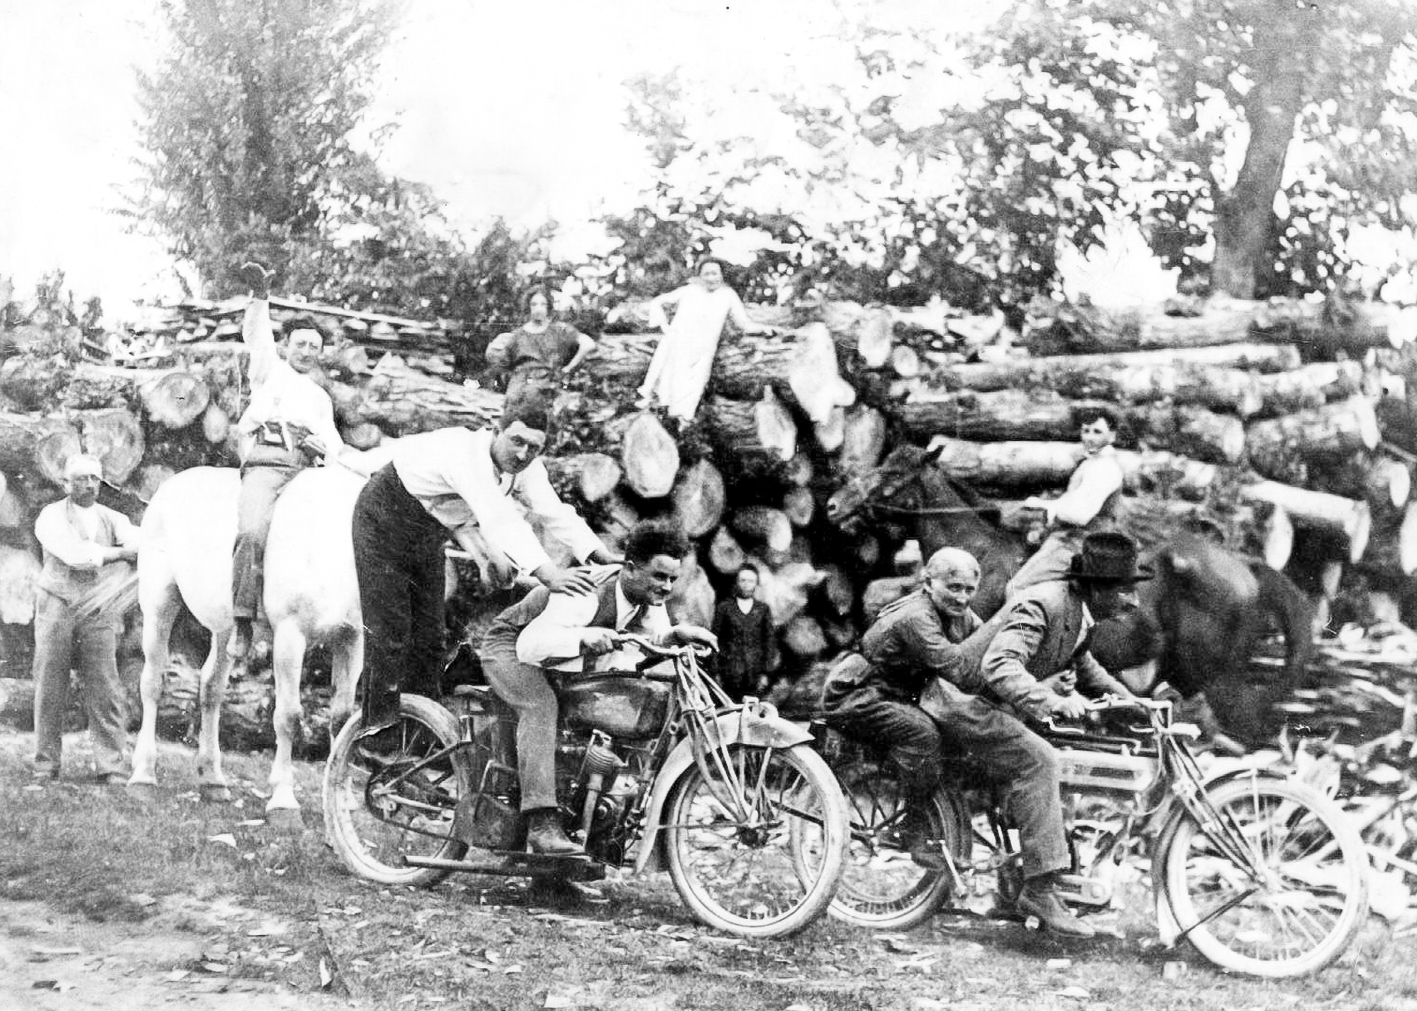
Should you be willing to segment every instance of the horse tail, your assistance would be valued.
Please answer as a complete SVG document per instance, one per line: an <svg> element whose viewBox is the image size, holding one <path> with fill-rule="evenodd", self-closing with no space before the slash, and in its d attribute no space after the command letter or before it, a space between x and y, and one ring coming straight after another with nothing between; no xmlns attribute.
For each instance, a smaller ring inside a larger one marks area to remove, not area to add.
<svg viewBox="0 0 1417 1011"><path fill-rule="evenodd" d="M1262 611L1274 615L1278 620L1286 645L1284 683L1289 689L1297 686L1303 678L1312 652L1313 609L1308 599L1288 577L1260 562L1250 565L1259 587L1257 605Z"/></svg>

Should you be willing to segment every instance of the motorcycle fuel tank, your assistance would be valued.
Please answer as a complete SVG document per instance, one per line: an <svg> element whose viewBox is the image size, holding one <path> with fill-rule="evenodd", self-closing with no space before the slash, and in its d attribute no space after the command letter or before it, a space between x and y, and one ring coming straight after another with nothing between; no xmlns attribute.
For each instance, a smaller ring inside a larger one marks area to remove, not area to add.
<svg viewBox="0 0 1417 1011"><path fill-rule="evenodd" d="M1061 783L1066 786L1127 793L1139 793L1148 789L1156 780L1159 773L1159 765L1155 758L1071 748L1059 748L1058 753Z"/></svg>
<svg viewBox="0 0 1417 1011"><path fill-rule="evenodd" d="M641 739L653 737L661 730L667 717L671 686L664 682L630 676L608 678L590 678L564 683L558 694L563 723L568 726L588 730L600 730L614 738Z"/></svg>

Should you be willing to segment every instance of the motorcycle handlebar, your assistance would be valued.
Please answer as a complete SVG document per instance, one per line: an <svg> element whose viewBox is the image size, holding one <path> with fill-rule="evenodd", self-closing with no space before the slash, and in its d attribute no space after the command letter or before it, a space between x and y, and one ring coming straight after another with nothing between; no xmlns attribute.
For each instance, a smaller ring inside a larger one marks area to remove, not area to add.
<svg viewBox="0 0 1417 1011"><path fill-rule="evenodd" d="M713 652L711 648L702 644L660 645L656 644L644 636L630 633L618 633L615 637L616 649L631 646L643 652L648 656L657 659L685 656L692 654L697 657L705 657Z"/></svg>

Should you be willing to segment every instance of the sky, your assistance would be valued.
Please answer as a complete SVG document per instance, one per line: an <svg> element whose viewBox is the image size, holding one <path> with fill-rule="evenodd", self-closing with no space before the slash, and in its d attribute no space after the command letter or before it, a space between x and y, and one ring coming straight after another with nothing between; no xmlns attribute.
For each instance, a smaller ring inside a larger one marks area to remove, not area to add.
<svg viewBox="0 0 1417 1011"><path fill-rule="evenodd" d="M820 79L840 50L828 31L833 8L822 0L751 0L739 3L667 0L408 0L405 16L384 57L368 122L397 124L378 156L388 171L431 185L464 235L473 235L497 215L524 229L558 221L558 254L575 255L604 245L603 231L591 221L608 210L628 210L652 179L642 143L623 129L627 99L622 83L631 76L680 69L703 84L707 104L732 102L732 89L759 80ZM77 297L100 294L111 314L136 299L159 300L179 293L172 266L156 242L127 232L128 222L117 215L121 187L135 178L137 100L133 68L155 66L162 49L157 0L0 0L0 136L8 153L0 159L0 274L14 279L22 292L45 272L61 267ZM893 16L965 27L976 24L998 0L891 0Z"/></svg>
<svg viewBox="0 0 1417 1011"><path fill-rule="evenodd" d="M496 215L523 229L554 219L559 223L557 254L574 257L606 244L594 217L631 208L652 179L642 143L624 129L627 78L679 69L700 88L701 115L740 119L751 101L743 91L827 83L843 52L831 31L834 7L825 0L406 0L406 14L382 61L368 123L397 125L378 155L386 170L431 185L464 237L472 237ZM120 320L133 299L159 301L180 292L172 266L156 241L128 233L118 189L135 178L137 104L134 67L154 67L162 51L157 0L0 0L0 271L25 291L42 273L61 267L77 299L97 293ZM1114 249L1077 266L1076 274L1107 290L1163 298L1171 281L1138 255L1140 237L1119 235ZM965 32L985 27L1003 0L863 0L874 17ZM1138 272L1119 286L1118 271ZM771 136L749 138L771 148Z"/></svg>

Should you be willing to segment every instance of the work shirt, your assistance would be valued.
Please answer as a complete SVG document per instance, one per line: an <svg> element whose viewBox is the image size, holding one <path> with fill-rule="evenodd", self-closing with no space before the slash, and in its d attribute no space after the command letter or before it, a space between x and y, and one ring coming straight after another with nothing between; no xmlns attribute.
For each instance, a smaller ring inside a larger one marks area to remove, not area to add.
<svg viewBox="0 0 1417 1011"><path fill-rule="evenodd" d="M585 670L585 658L582 654L581 635L587 628L600 627L641 635L657 643L663 642L674 624L665 605L635 605L627 599L617 577L614 584L614 624L596 622L597 614L602 611L602 599L598 593L549 593L545 608L523 630L517 640L517 657L521 662L566 671ZM639 657L630 651L615 651L595 658L596 669L629 669Z"/></svg>
<svg viewBox="0 0 1417 1011"><path fill-rule="evenodd" d="M561 501L552 487L543 461L535 459L519 474L504 474L496 467L491 453L496 434L490 429L445 428L400 439L394 450L392 464L405 489L443 526L454 531L477 526L492 546L500 550L523 572L532 572L551 561L531 525L518 509L519 504L539 520L545 532L566 545L582 561L602 546L599 539L574 509Z"/></svg>
<svg viewBox="0 0 1417 1011"><path fill-rule="evenodd" d="M946 618L936 609L925 590L921 588L885 608L862 638L861 653L870 664L873 672L872 680L885 694L903 701L916 702L927 684L935 677L941 677L967 691L975 692L980 688L977 666L971 664L959 644L984 623L971 609L958 617Z"/></svg>
<svg viewBox="0 0 1417 1011"><path fill-rule="evenodd" d="M1053 581L1032 587L1006 605L1001 626L989 645L982 660L982 675L997 698L1010 703L1029 715L1037 716L1054 693L1040 682L1071 667L1076 673L1079 690L1091 697L1112 693L1124 696L1131 694L1096 661L1086 646L1093 619L1075 585L1067 581Z"/></svg>
<svg viewBox="0 0 1417 1011"><path fill-rule="evenodd" d="M125 515L98 504L82 509L66 497L45 507L36 520L35 533L43 552L43 565L38 580L38 587L71 603L94 586L104 562L105 549L117 546L136 549L140 531Z"/></svg>
<svg viewBox="0 0 1417 1011"><path fill-rule="evenodd" d="M331 400L327 392L309 376L297 372L279 354L273 332L267 301L253 299L248 306L243 322L243 339L249 350L249 377L252 390L249 404L238 422L239 454L243 463L268 456L279 457L282 448L260 444L256 434L266 422L279 423L284 439L285 462L303 463L296 449L297 436L291 433L292 425L308 430L322 442L329 460L339 455L343 445L335 424Z"/></svg>
<svg viewBox="0 0 1417 1011"><path fill-rule="evenodd" d="M1090 532L1115 529L1120 519L1122 491L1124 475L1115 446L1103 446L1094 456L1084 458L1070 476L1067 490L1058 502L1066 502L1071 508L1067 510L1089 518L1078 524L1060 516L1056 521L1058 528Z"/></svg>

